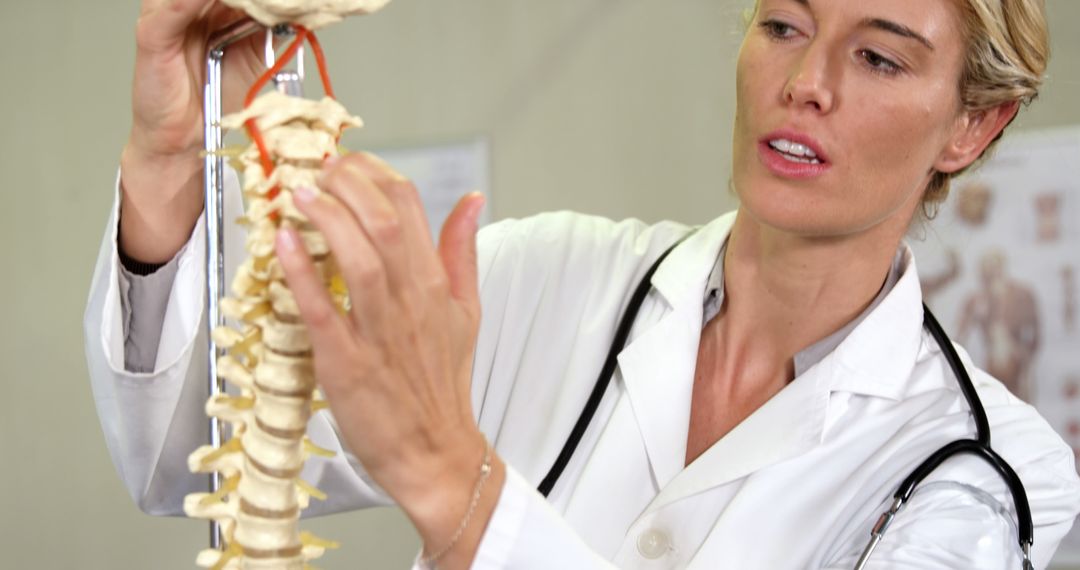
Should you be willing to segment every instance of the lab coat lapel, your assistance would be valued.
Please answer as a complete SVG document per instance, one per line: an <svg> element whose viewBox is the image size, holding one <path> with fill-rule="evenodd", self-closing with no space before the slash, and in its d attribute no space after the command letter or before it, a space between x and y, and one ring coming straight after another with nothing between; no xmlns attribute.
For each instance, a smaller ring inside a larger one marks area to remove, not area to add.
<svg viewBox="0 0 1080 570"><path fill-rule="evenodd" d="M645 327L619 355L619 371L630 399L634 415L642 436L656 483L662 489L683 469L696 357L702 326L704 288L717 256L734 220L734 213L721 217L701 228L671 253L653 276L652 285L667 304L655 303L655 296L649 296L639 315L638 326Z"/></svg>
<svg viewBox="0 0 1080 570"><path fill-rule="evenodd" d="M797 378L707 450L675 477L671 484L663 489L647 510L657 509L675 501L746 476L754 472L806 452L821 442L828 407L830 382L837 372L833 359L827 358Z"/></svg>
<svg viewBox="0 0 1080 570"><path fill-rule="evenodd" d="M699 307L696 320L690 315L681 314L678 310L669 313L625 349L619 356L619 366L646 449L657 486L661 488L673 479L682 468L685 454L694 368L700 332L701 312Z"/></svg>
<svg viewBox="0 0 1080 570"><path fill-rule="evenodd" d="M899 399L909 387L914 360L923 340L922 328L921 292L910 250L905 247L901 251L902 274L899 280L883 300L848 336L836 350L808 369L672 479L647 509L651 511L678 500L730 482L811 450L823 441L830 420L829 409L830 396L835 392L847 392L874 397Z"/></svg>
<svg viewBox="0 0 1080 570"><path fill-rule="evenodd" d="M924 343L922 293L914 260L910 250L905 246L900 250L901 275L894 287L882 301L850 334L833 354L837 369L842 370L831 383L832 390L897 400L904 396L905 391L922 388L919 382L913 382L912 370L918 354ZM934 388L939 386L940 382L932 382Z"/></svg>
<svg viewBox="0 0 1080 570"><path fill-rule="evenodd" d="M897 399L911 371L911 362L921 342L921 317L918 282L909 250L903 250L904 272L892 291L834 352L811 367L684 469L693 380L703 315L703 293L709 273L734 221L735 213L721 217L704 227L675 249L654 275L652 283L667 305L647 300L637 321L642 330L619 356L619 370L631 403L659 492L648 510L653 510L680 499L735 480L808 451L821 443L826 428L830 394L836 390Z"/></svg>

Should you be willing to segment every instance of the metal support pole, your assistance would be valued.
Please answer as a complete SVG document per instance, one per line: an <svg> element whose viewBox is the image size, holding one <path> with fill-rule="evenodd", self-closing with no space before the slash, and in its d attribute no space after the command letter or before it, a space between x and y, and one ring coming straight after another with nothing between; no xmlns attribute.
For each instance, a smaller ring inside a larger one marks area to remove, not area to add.
<svg viewBox="0 0 1080 570"><path fill-rule="evenodd" d="M208 386L211 397L224 392L224 382L218 378L217 369L218 348L212 334L215 328L224 324L219 305L225 289L224 248L224 210L223 205L224 183L224 160L220 153L223 145L221 123L223 110L222 71L226 47L262 29L255 21L244 20L222 30L211 39L207 60L207 81L204 97L204 146L206 153L204 167L206 252L208 354ZM210 417L210 432L209 443L217 448L221 445L223 428L222 421ZM221 550L223 542L220 525L213 519L210 523L210 547ZM221 474L216 472L210 475L209 487L211 493L217 492L221 484Z"/></svg>

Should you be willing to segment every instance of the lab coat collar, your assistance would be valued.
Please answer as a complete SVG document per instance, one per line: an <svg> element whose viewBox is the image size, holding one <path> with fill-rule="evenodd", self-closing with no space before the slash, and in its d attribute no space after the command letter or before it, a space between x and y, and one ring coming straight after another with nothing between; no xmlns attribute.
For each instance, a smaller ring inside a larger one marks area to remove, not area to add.
<svg viewBox="0 0 1080 570"><path fill-rule="evenodd" d="M619 370L630 400L658 486L663 487L682 470L684 463L693 379L702 324L702 297L708 276L734 221L734 213L720 217L699 229L671 252L652 277L652 285L667 304L664 315L632 340L618 356Z"/></svg>
<svg viewBox="0 0 1080 570"><path fill-rule="evenodd" d="M715 264L716 259L732 228L736 217L736 212L730 212L697 229L672 251L655 273L651 281L655 290L673 307L689 304L696 304L700 313L707 280Z"/></svg>
<svg viewBox="0 0 1080 570"><path fill-rule="evenodd" d="M901 274L894 288L882 301L849 335L828 358L835 360L836 374L830 384L831 390L899 400L903 397L918 353L923 343L923 313L921 288L912 251L905 245L901 245Z"/></svg>
<svg viewBox="0 0 1080 570"><path fill-rule="evenodd" d="M683 470L678 471L649 506L649 511L716 486L725 484L811 450L824 440L826 425L830 424L830 395L836 392L848 392L875 397L901 399L909 383L916 357L922 343L922 319L921 290L910 250L905 245L902 254L902 274L893 289L881 302L844 340L837 349L799 376ZM683 427L681 447L684 453L687 422ZM691 364L690 383L693 377Z"/></svg>
<svg viewBox="0 0 1080 570"><path fill-rule="evenodd" d="M651 512L675 501L747 476L759 470L809 451L821 442L828 410L829 392L827 385L829 378L835 373L829 360L824 360L803 375L797 378L708 449L678 474L668 485L661 487L660 492L646 510Z"/></svg>
<svg viewBox="0 0 1080 570"><path fill-rule="evenodd" d="M651 279L654 287L671 308L658 321L638 335L619 355L620 371L640 429L657 484L661 491L649 509L733 480L811 449L823 440L831 392L841 391L893 399L901 398L922 340L921 292L911 252L903 246L901 276L892 290L834 351L805 372L684 469L694 371L702 323L702 294L713 264L733 224L735 214L727 214L700 229L670 254Z"/></svg>

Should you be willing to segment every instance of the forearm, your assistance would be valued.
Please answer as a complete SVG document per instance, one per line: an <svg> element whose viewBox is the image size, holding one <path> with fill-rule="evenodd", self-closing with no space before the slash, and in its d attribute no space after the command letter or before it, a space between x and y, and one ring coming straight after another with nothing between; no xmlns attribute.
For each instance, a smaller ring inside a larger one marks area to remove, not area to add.
<svg viewBox="0 0 1080 570"><path fill-rule="evenodd" d="M137 145L130 143L124 149L121 159L121 192L119 245L128 256L144 263L163 263L173 258L189 239L203 208L202 183L202 165L197 153L172 157L152 156L140 150Z"/></svg>

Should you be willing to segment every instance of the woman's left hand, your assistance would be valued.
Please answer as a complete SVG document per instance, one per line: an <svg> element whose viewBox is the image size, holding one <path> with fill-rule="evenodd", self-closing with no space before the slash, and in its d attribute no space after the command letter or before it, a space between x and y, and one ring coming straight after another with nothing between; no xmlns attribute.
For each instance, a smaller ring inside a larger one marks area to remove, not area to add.
<svg viewBox="0 0 1080 570"><path fill-rule="evenodd" d="M324 191L296 190L295 204L325 236L350 293L351 308L347 315L337 311L294 230L280 230L276 249L313 344L315 372L345 441L374 480L407 512L430 548L438 550L448 543L468 508L487 445L476 424L471 405L471 369L480 316L475 239L483 197L473 193L461 199L445 223L436 249L415 186L371 154L355 153L328 163L318 181ZM484 525L501 487L501 464L497 465L471 525ZM464 544L476 530L458 539Z"/></svg>

